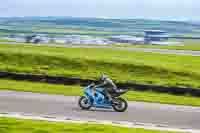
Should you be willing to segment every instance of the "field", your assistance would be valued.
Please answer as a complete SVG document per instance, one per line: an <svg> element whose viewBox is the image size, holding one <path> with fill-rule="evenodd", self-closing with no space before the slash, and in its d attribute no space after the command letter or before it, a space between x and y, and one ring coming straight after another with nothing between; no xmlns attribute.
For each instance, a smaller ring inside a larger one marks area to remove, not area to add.
<svg viewBox="0 0 200 133"><path fill-rule="evenodd" d="M67 85L67 86L62 85L58 85L43 83L35 83L23 81L18 81L2 79L0 81L1 87L0 85L0 90L11 90L16 91L33 92L37 93L56 94L68 96L81 96L83 93L83 87L77 86L71 86ZM148 92L129 91L131 92L129 92L123 96L126 99L130 101L137 101L150 102L168 104L185 105L194 106L200 106L200 98L198 98L187 96L179 96L168 94L158 93L146 91Z"/></svg>
<svg viewBox="0 0 200 133"><path fill-rule="evenodd" d="M5 45L1 44L0 47L0 71L4 71L8 72L36 74L59 76L74 77L79 77L85 79L96 79L103 73L107 74L113 79L118 82L122 82L133 81L139 83L152 84L170 86L176 86L191 87L200 88L200 81L199 83L200 76L200 62L199 57L172 55L157 54L138 52L123 51L107 49L66 48L56 47L39 46L11 45Z"/></svg>
<svg viewBox="0 0 200 133"><path fill-rule="evenodd" d="M0 37L0 42L9 43L10 42L14 42L14 41L6 39L1 39Z"/></svg>
<svg viewBox="0 0 200 133"><path fill-rule="evenodd" d="M103 133L101 132L108 133L114 132L121 133L165 133L176 133L174 132L169 132L150 130L140 129L126 128L110 126L105 125L87 124L80 124L64 123L60 123L43 121L23 120L11 118L0 118L0 132L3 133L79 133Z"/></svg>

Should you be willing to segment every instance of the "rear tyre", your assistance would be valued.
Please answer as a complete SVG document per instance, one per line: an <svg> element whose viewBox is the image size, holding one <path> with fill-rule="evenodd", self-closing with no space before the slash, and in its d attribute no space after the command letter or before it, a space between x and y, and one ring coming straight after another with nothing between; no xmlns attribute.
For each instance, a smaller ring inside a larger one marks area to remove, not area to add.
<svg viewBox="0 0 200 133"><path fill-rule="evenodd" d="M122 112L126 111L127 107L128 109L128 105L126 101L127 100L125 100L122 98L117 98L112 101L114 102L112 106L114 110L118 112Z"/></svg>
<svg viewBox="0 0 200 133"><path fill-rule="evenodd" d="M89 110L92 106L92 105L88 98L84 96L83 96L79 98L79 102L78 103L81 109L85 110Z"/></svg>

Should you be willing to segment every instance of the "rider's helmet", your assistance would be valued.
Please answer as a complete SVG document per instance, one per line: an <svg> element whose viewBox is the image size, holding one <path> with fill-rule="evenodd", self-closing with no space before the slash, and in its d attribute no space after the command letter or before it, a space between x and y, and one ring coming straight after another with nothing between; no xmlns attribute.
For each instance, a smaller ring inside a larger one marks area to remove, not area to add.
<svg viewBox="0 0 200 133"><path fill-rule="evenodd" d="M102 74L100 78L101 81L105 81L108 76L104 74Z"/></svg>

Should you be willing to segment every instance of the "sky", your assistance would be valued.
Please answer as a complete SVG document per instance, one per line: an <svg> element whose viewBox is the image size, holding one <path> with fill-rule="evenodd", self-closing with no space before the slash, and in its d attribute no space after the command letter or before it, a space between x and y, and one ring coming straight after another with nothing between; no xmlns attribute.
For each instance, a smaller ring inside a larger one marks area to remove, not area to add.
<svg viewBox="0 0 200 133"><path fill-rule="evenodd" d="M116 18L127 19L125 18L134 19L136 18L147 19L174 20L200 20L200 14L199 16L200 8L200 0L1 0L4 1L0 5L0 17L12 17L35 16L61 16L80 17L84 17L107 18Z"/></svg>

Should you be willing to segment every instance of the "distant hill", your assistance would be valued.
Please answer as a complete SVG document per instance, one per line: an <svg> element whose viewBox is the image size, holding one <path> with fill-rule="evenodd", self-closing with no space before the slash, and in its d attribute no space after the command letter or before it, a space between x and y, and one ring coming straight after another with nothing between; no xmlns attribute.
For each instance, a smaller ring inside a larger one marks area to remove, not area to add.
<svg viewBox="0 0 200 133"><path fill-rule="evenodd" d="M10 18L0 18L0 33L4 33L7 31L17 33L17 31L20 33L37 33L66 34L77 34L100 35L105 35L103 36L119 34L128 35L135 35L142 36L144 30L163 30L168 32L173 35L184 36L200 36L200 22L194 22L172 21L149 20L141 19L110 19L88 18L84 18L62 17L24 17L20 18L16 17Z"/></svg>

